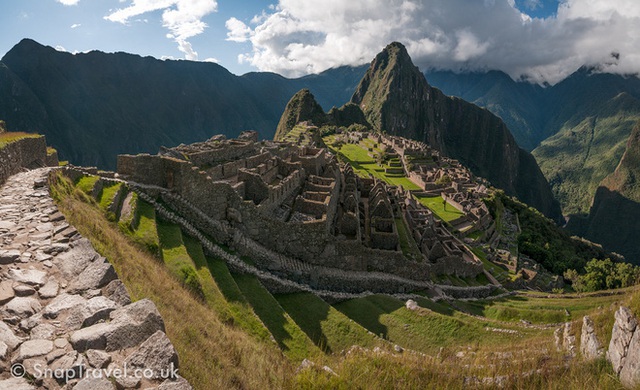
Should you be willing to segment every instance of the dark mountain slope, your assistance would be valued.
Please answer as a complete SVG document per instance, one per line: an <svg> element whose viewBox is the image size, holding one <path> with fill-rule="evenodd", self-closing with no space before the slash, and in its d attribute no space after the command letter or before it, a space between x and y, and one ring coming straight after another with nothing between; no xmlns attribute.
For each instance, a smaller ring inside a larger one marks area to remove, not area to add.
<svg viewBox="0 0 640 390"><path fill-rule="evenodd" d="M442 90L445 94L458 97L487 109L502 119L510 130L520 146L527 150L531 150L536 146L543 127L541 107L544 91L543 87L525 82L515 82L506 74L500 71L491 71L483 73L455 73L451 71L441 71L434 70L425 72L425 76L431 85Z"/></svg>
<svg viewBox="0 0 640 390"><path fill-rule="evenodd" d="M310 87L328 108L341 105L347 101L358 81L344 87L342 82L358 75L358 71L347 67L328 71L321 74L293 80L271 73L252 73L242 76L235 76L217 64L185 61L164 61L122 53L108 54L97 51L74 55L43 46L26 38L6 54L0 67L0 112L11 127L17 130L44 133L64 158L76 164L114 168L116 155L122 153L155 152L160 145L171 146L205 139L220 132L233 137L245 129L256 129L265 138L272 138L281 114L290 96L301 88Z"/></svg>
<svg viewBox="0 0 640 390"><path fill-rule="evenodd" d="M374 128L394 134L427 142L451 157L458 159L477 175L487 178L494 184L557 220L560 215L559 204L554 200L549 186L532 156L519 147L502 120L488 111L458 98L447 97L439 90L430 86L424 76L413 64L403 45L393 42L376 57L352 97L352 102L359 105Z"/></svg>

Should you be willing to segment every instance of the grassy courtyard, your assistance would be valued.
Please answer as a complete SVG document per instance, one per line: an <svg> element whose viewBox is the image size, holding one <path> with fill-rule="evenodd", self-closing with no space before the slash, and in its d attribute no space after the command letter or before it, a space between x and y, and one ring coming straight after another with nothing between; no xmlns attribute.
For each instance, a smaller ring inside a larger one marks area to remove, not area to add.
<svg viewBox="0 0 640 390"><path fill-rule="evenodd" d="M463 213L447 203L443 202L443 198L439 196L429 197L423 197L417 196L419 202L426 207L433 211L436 215L439 218L446 222L452 221L464 215Z"/></svg>

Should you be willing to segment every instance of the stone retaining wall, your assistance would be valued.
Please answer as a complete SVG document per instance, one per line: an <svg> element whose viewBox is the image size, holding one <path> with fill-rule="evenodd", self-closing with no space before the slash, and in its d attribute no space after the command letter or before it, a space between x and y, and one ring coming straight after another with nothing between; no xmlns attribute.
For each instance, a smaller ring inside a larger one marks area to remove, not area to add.
<svg viewBox="0 0 640 390"><path fill-rule="evenodd" d="M8 144L4 147L0 148L0 185L6 182L9 177L21 171L25 168L32 168L41 167L49 165L57 165L57 156L55 159L51 156L47 157L47 148L44 135L36 138L24 138Z"/></svg>

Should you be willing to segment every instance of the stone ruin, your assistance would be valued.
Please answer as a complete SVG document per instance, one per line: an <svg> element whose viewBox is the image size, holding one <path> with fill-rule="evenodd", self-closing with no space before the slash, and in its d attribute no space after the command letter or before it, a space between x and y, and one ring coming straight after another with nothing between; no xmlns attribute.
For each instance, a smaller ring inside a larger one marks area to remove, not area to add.
<svg viewBox="0 0 640 390"><path fill-rule="evenodd" d="M280 268L278 272L296 280L318 282L315 267L361 272L380 272L419 281L425 281L436 275L444 273L473 278L483 271L482 263L454 236L419 203L411 202L412 194L373 178L359 178L349 165L342 165L325 149L284 142L258 141L256 132L244 132L236 139L216 136L204 142L163 149L156 155L119 155L118 160L118 177L146 192L153 198L160 199L178 214L189 216L200 215L198 228L221 244L229 245L241 253L264 261L267 266ZM400 244L398 223L408 224L410 239L415 239L422 255L418 260L404 256ZM282 258L303 264L304 271L282 267Z"/></svg>

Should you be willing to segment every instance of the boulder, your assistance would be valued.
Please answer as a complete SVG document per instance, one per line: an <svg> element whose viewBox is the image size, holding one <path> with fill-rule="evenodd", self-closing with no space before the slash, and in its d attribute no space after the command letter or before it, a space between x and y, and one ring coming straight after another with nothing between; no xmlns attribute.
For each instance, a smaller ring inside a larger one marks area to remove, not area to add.
<svg viewBox="0 0 640 390"><path fill-rule="evenodd" d="M88 301L80 295L72 295L63 293L52 300L45 308L43 313L45 318L57 318L61 313L65 311L84 304Z"/></svg>
<svg viewBox="0 0 640 390"><path fill-rule="evenodd" d="M103 351L92 349L86 351L86 355L89 365L95 368L104 368L108 366L111 361L111 356L107 353Z"/></svg>
<svg viewBox="0 0 640 390"><path fill-rule="evenodd" d="M83 238L74 242L74 243L72 248L66 252L61 254L56 257L55 262L62 274L66 280L72 280L87 268L91 262L99 256L87 238Z"/></svg>
<svg viewBox="0 0 640 390"><path fill-rule="evenodd" d="M43 271L32 269L27 270L23 269L11 269L8 273L10 278L17 282L35 286L41 286L46 283L47 273Z"/></svg>
<svg viewBox="0 0 640 390"><path fill-rule="evenodd" d="M180 377L176 380L168 379L158 386L157 390L191 390L193 389L186 379Z"/></svg>
<svg viewBox="0 0 640 390"><path fill-rule="evenodd" d="M29 340L21 344L17 355L14 360L17 362L21 362L26 359L34 357L46 355L52 351L54 347L53 342L49 340L37 339Z"/></svg>
<svg viewBox="0 0 640 390"><path fill-rule="evenodd" d="M589 316L583 316L583 322L581 335L580 350L581 354L585 360L590 360L595 359L603 355L603 348L596 336L595 331L594 324Z"/></svg>
<svg viewBox="0 0 640 390"><path fill-rule="evenodd" d="M96 378L88 377L83 379L77 383L73 389L76 390L114 390L116 389L115 385L110 382L107 378Z"/></svg>
<svg viewBox="0 0 640 390"><path fill-rule="evenodd" d="M148 299L144 299L118 309L110 313L112 330L107 336L107 350L109 351L127 348L137 345L148 338L159 330L165 331L164 323L154 303Z"/></svg>
<svg viewBox="0 0 640 390"><path fill-rule="evenodd" d="M612 336L606 356L611 363L614 371L619 374L624 364L624 363L630 343L637 326L637 321L635 317L631 312L629 308L621 306L619 310L615 312L615 320L612 332Z"/></svg>
<svg viewBox="0 0 640 390"><path fill-rule="evenodd" d="M108 319L111 312L117 308L117 304L111 300L103 296L97 296L90 299L83 304L78 305L72 308L68 316L64 322L68 329L74 330L90 326L100 321Z"/></svg>
<svg viewBox="0 0 640 390"><path fill-rule="evenodd" d="M118 305L123 306L130 304L131 302L130 296L121 280L117 279L110 282L107 286L103 288L103 295L108 298L116 302Z"/></svg>
<svg viewBox="0 0 640 390"><path fill-rule="evenodd" d="M15 262L20 256L21 255L20 251L16 250L6 250L4 251L0 251L0 264L11 264Z"/></svg>
<svg viewBox="0 0 640 390"><path fill-rule="evenodd" d="M419 305L414 300L410 299L408 300L407 300L405 305L408 310L415 310L419 309Z"/></svg>
<svg viewBox="0 0 640 390"><path fill-rule="evenodd" d="M134 352L125 359L124 363L129 367L136 369L149 369L153 371L155 379L162 377L167 378L171 371L178 368L178 356L171 342L163 331L158 330L138 347Z"/></svg>
<svg viewBox="0 0 640 390"><path fill-rule="evenodd" d="M117 279L117 275L112 265L103 258L100 258L91 263L87 268L80 273L76 279L71 282L68 291L72 293L80 292L92 289L97 289L103 287L113 280Z"/></svg>
<svg viewBox="0 0 640 390"><path fill-rule="evenodd" d="M20 317L28 317L41 310L42 308L38 300L31 297L17 297L9 301L5 306L5 310L10 313L16 315Z"/></svg>
<svg viewBox="0 0 640 390"><path fill-rule="evenodd" d="M164 323L152 301L144 299L115 310L110 313L111 323L100 323L78 330L71 335L70 342L75 349L81 352L91 349L104 349L112 351L133 347L141 343L159 330L164 331Z"/></svg>
<svg viewBox="0 0 640 390"><path fill-rule="evenodd" d="M59 283L54 277L50 277L48 281L38 291L40 298L44 299L48 299L53 298L57 296L59 291Z"/></svg>
<svg viewBox="0 0 640 390"><path fill-rule="evenodd" d="M6 280L1 282L0 283L0 305L7 303L9 301L14 298L15 294L15 293L12 286L13 282L10 280Z"/></svg>

